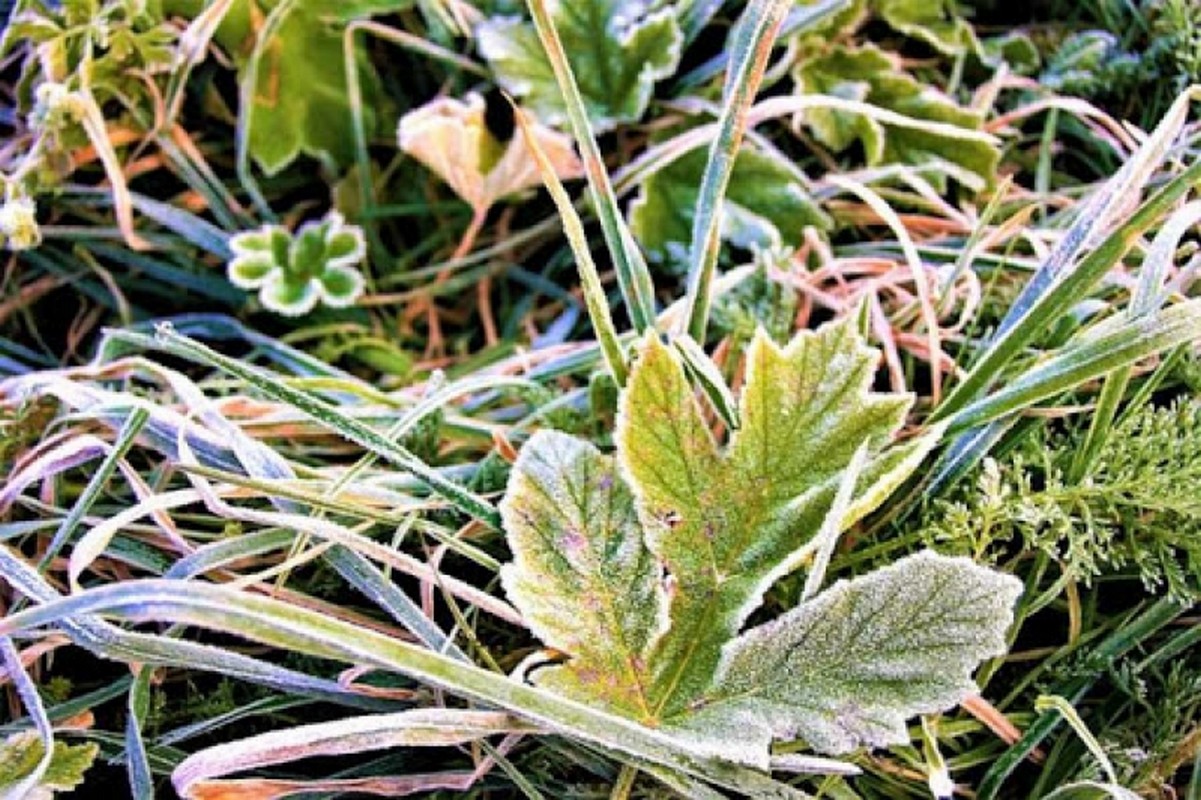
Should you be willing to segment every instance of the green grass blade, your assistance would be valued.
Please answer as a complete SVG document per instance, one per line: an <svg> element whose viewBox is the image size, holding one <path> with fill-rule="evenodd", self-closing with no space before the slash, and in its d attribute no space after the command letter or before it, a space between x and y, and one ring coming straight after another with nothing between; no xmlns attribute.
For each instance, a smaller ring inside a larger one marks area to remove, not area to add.
<svg viewBox="0 0 1201 800"><path fill-rule="evenodd" d="M724 787L761 797L797 798L805 795L759 772L731 762L700 756L672 737L501 675L314 611L264 596L210 584L151 579L107 585L7 616L0 624L0 637L100 612L144 620L156 620L209 628L287 650L398 672L420 682L510 712L548 730L582 739L610 750L680 770ZM191 665L203 669L204 662Z"/></svg>
<svg viewBox="0 0 1201 800"><path fill-rule="evenodd" d="M685 0L677 5L677 14L686 44L693 42L704 28L721 9L725 0Z"/></svg>
<svg viewBox="0 0 1201 800"><path fill-rule="evenodd" d="M500 527L499 514L489 502L439 473L402 446L376 430L340 412L335 406L308 393L298 390L259 370L215 351L200 343L176 333L170 325L159 326L156 338L116 331L110 333L110 337L162 350L212 366L241 379L273 399L290 405L304 413L318 423L377 454L392 463L408 471L433 491L445 498L462 511L496 529Z"/></svg>
<svg viewBox="0 0 1201 800"><path fill-rule="evenodd" d="M641 332L653 327L655 322L654 287L646 261L630 233L620 209L589 120L584 102L575 80L565 51L546 4L545 0L527 0L535 26L563 95L569 120L583 160L591 199L599 219L627 310L636 331Z"/></svg>
<svg viewBox="0 0 1201 800"><path fill-rule="evenodd" d="M689 374L705 394L727 428L732 432L741 426L737 401L717 367L699 344L686 335L674 338L672 344L682 360Z"/></svg>
<svg viewBox="0 0 1201 800"><path fill-rule="evenodd" d="M39 568L43 571L70 538L87 512L99 497L109 479L117 469L119 464L149 419L149 412L144 408L134 408L119 433L117 440L91 478L74 505L63 520L47 548L40 562Z"/></svg>
<svg viewBox="0 0 1201 800"><path fill-rule="evenodd" d="M628 373L628 369L604 290L585 235L583 224L558 176L534 134L524 112L513 103L514 115L527 147L535 159L543 181L554 202L576 261L586 306L598 341L610 372L618 386L624 386Z"/></svg>
<svg viewBox="0 0 1201 800"><path fill-rule="evenodd" d="M1201 201L1193 201L1175 212L1155 237L1140 270L1139 279L1130 302L1130 313L1135 316L1154 312L1162 300L1163 287L1182 237L1201 220ZM1128 366L1120 368L1107 377L1085 436L1073 459L1069 472L1073 480L1081 479L1102 447L1116 417L1130 380L1132 369Z"/></svg>
<svg viewBox="0 0 1201 800"><path fill-rule="evenodd" d="M1083 742L1091 754L1101 767L1111 785L1117 785L1118 781L1113 765L1104 749L1089 729L1073 705L1064 698L1057 695L1041 695L1035 700L1034 708L1038 712L1056 711L1065 719L1076 734Z"/></svg>
<svg viewBox="0 0 1201 800"><path fill-rule="evenodd" d="M970 371L934 412L933 419L944 418L959 410L987 388L1014 357L1094 286L1173 205L1181 197L1201 179L1201 160L1195 162L1148 199L1131 217L1069 271L1068 266L1091 239L1145 182L1150 171L1161 161L1168 146L1183 123L1193 91L1181 95L1174 109L1142 148L1083 210L1080 218L1068 231L1051 255L1025 287L998 328L997 334Z"/></svg>
<svg viewBox="0 0 1201 800"><path fill-rule="evenodd" d="M125 738L125 754L126 768L129 779L131 796L136 800L153 800L155 794L152 774L142 732L150 712L150 701L151 679L155 671L146 665L137 666L137 671L128 693Z"/></svg>
<svg viewBox="0 0 1201 800"><path fill-rule="evenodd" d="M952 427L961 428L982 424L1019 412L1042 400L1056 395L1154 354L1201 338L1201 298L1182 303L1155 314L1124 320L1120 327L1107 325L1105 334L1070 343L1043 363L1029 370L1000 390L966 407L952 418Z"/></svg>
<svg viewBox="0 0 1201 800"><path fill-rule="evenodd" d="M383 609L429 649L464 661L468 660L466 655L421 609L409 596L402 591L366 558L344 546L335 546L325 555L325 559L348 583Z"/></svg>
<svg viewBox="0 0 1201 800"><path fill-rule="evenodd" d="M703 345L709 316L711 287L719 253L723 201L746 125L749 112L762 80L776 36L785 17L794 4L791 0L752 0L731 32L726 48L731 55L723 90L723 106L718 122L718 135L712 142L697 201L690 248L691 265L687 283L687 330L696 342ZM812 7L814 23L846 4L845 0L827 0Z"/></svg>
<svg viewBox="0 0 1201 800"><path fill-rule="evenodd" d="M1110 664L1169 624L1187 610L1171 598L1161 598L1132 619L1123 624L1092 650L1089 663L1100 665ZM1028 727L1020 739L994 761L977 788L977 800L995 800L1000 794L1008 777L1063 720L1058 714L1043 713ZM1105 673L1102 668L1054 687L1053 692L1073 703L1079 703L1097 679Z"/></svg>

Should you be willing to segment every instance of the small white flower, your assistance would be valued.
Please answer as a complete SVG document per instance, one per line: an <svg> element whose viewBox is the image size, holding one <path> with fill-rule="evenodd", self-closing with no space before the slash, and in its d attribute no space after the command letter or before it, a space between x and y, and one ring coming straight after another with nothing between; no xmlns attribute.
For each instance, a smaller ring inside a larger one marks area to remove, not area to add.
<svg viewBox="0 0 1201 800"><path fill-rule="evenodd" d="M86 102L79 93L68 89L66 85L54 82L44 82L35 89L35 103L30 116L30 124L35 130L56 133L68 125L80 121L87 112Z"/></svg>
<svg viewBox="0 0 1201 800"><path fill-rule="evenodd" d="M33 200L27 197L12 197L0 206L0 236L9 250L22 250L34 248L42 242L42 235L36 219L36 206Z"/></svg>

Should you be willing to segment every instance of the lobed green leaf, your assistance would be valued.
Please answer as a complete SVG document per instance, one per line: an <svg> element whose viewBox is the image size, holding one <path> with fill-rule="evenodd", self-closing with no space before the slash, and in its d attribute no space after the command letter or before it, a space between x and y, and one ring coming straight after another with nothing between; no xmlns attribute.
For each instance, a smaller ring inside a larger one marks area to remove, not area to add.
<svg viewBox="0 0 1201 800"><path fill-rule="evenodd" d="M597 132L608 131L620 123L637 122L648 107L655 82L674 74L680 58L683 36L673 11L668 7L648 12L646 4L637 0L547 0L545 5L560 36L591 122ZM475 29L479 49L494 71L498 84L511 94L522 99L542 122L558 126L567 121L568 112L550 61L533 26L517 18L499 17L486 20Z"/></svg>

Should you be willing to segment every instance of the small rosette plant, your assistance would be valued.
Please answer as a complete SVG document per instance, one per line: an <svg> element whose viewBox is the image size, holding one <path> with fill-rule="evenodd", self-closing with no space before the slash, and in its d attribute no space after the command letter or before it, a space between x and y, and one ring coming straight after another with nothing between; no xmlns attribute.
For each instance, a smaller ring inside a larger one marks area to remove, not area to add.
<svg viewBox="0 0 1201 800"><path fill-rule="evenodd" d="M363 275L355 268L365 255L365 244L362 231L358 226L346 225L341 214L332 211L320 220L306 223L293 233L277 225L266 225L256 230L236 234L228 241L233 257L228 265L228 279L239 288L258 291L260 300L265 307L282 315L294 317L308 313L320 302L335 309L352 306L364 289Z"/></svg>

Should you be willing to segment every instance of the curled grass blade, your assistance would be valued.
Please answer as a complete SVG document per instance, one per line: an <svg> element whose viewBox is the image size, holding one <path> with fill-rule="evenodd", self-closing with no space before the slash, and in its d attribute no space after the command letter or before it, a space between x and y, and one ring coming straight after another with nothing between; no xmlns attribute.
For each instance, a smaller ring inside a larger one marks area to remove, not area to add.
<svg viewBox="0 0 1201 800"><path fill-rule="evenodd" d="M150 249L151 244L135 231L132 211L133 205L123 168L108 134L107 127L103 114L90 90L84 88L79 90L83 111L80 122L99 158L111 186L113 206L119 229L128 246L136 250Z"/></svg>
<svg viewBox="0 0 1201 800"><path fill-rule="evenodd" d="M496 712L459 709L413 709L390 714L360 716L278 730L207 748L188 757L172 773L172 783L182 798L207 797L207 791L218 788L217 778L236 772L285 763L304 758L353 754L398 747L427 747L465 744L499 734L533 732L537 729L509 715Z"/></svg>
<svg viewBox="0 0 1201 800"><path fill-rule="evenodd" d="M942 355L937 312L931 297L925 269L920 255L901 219L879 193L859 182L841 175L831 175L826 178L829 183L854 195L875 211L894 233L901 247L907 265L912 273L914 285L917 291L923 322L926 329L926 341L929 352L929 360L931 387L930 395L932 403L937 404L941 394L941 374L940 363Z"/></svg>

